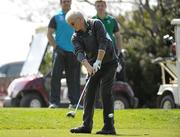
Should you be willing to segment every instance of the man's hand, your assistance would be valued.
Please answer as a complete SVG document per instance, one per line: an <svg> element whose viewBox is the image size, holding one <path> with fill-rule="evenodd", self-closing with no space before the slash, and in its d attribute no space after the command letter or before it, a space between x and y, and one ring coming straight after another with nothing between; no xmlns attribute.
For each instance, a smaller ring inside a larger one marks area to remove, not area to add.
<svg viewBox="0 0 180 137"><path fill-rule="evenodd" d="M87 70L89 75L92 76L96 73L94 69L89 63L86 59L82 60L82 63L81 61L82 65L84 65Z"/></svg>
<svg viewBox="0 0 180 137"><path fill-rule="evenodd" d="M93 68L96 73L99 69L100 71L102 61L97 59L95 63L93 64Z"/></svg>
<svg viewBox="0 0 180 137"><path fill-rule="evenodd" d="M96 72L95 71L91 65L90 65L85 69L87 69L89 76L93 76Z"/></svg>

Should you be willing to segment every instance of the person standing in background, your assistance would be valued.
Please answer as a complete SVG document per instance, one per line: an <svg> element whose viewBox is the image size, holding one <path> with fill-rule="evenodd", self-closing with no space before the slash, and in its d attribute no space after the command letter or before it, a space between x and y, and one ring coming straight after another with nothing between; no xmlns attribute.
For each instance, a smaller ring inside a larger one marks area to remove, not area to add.
<svg viewBox="0 0 180 137"><path fill-rule="evenodd" d="M80 64L77 60L75 55L74 54L74 46L73 46L71 41L71 37L74 31L70 25L65 21L65 17L66 13L70 10L71 6L71 0L60 0L61 10L54 16L51 19L48 26L48 32L47 36L50 44L53 48L54 49L53 58L53 66L51 83L50 102L49 108L58 108L60 105L60 99L61 79L63 76L62 72L65 70L65 74L67 82L68 90L68 96L70 101L70 105L71 107L75 107L78 101L80 94Z"/></svg>
<svg viewBox="0 0 180 137"><path fill-rule="evenodd" d="M96 15L91 18L96 19L100 19L104 25L106 30L108 33L113 42L114 48L119 59L121 66L123 67L121 71L116 73L116 80L121 81L125 81L124 62L121 52L121 47L122 49L121 42L120 28L118 23L114 17L108 14L106 10L107 6L106 0L96 0L95 2L95 6L97 13Z"/></svg>

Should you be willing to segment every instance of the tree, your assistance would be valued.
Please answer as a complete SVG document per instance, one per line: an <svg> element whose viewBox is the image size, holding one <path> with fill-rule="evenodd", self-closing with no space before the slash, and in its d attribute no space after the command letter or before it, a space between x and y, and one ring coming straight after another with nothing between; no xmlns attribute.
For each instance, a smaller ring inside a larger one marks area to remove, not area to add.
<svg viewBox="0 0 180 137"><path fill-rule="evenodd" d="M123 44L125 48L127 48L129 53L127 59L127 76L129 81L133 87L135 91L136 96L138 96L140 100L141 105L148 104L154 99L159 87L160 82L160 72L159 67L151 63L151 59L161 56L162 57L168 56L168 52L169 50L167 46L164 46L163 40L163 36L166 34L174 35L173 27L170 23L173 18L180 18L180 2L177 0L158 0L156 5L150 5L150 0L144 0L144 2L141 0L136 0L136 9L132 12L128 13L124 16L120 15L118 18L119 22L121 25L121 30L123 38Z"/></svg>

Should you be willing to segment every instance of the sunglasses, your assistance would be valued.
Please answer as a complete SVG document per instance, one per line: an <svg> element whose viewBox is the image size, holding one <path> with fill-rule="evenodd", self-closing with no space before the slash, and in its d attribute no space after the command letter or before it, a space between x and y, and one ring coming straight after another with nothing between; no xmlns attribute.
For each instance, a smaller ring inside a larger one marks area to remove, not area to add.
<svg viewBox="0 0 180 137"><path fill-rule="evenodd" d="M75 26L75 22L71 22L70 25L74 27Z"/></svg>
<svg viewBox="0 0 180 137"><path fill-rule="evenodd" d="M75 25L75 24L79 18L77 18L77 19L70 22L69 24L74 27Z"/></svg>

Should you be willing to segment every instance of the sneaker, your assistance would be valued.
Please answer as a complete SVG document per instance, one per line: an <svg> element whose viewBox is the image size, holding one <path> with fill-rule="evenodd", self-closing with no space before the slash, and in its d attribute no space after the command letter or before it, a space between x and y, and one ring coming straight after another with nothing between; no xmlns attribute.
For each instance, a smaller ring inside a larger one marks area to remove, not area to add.
<svg viewBox="0 0 180 137"><path fill-rule="evenodd" d="M69 104L68 110L69 109L75 109L77 105L78 104ZM80 105L79 104L78 109L83 109L83 107L84 106Z"/></svg>
<svg viewBox="0 0 180 137"><path fill-rule="evenodd" d="M116 135L116 132L114 128L110 129L103 129L95 133L98 134L102 134L107 135L108 134L112 135Z"/></svg>
<svg viewBox="0 0 180 137"><path fill-rule="evenodd" d="M71 104L69 104L68 109L73 109L73 105Z"/></svg>
<svg viewBox="0 0 180 137"><path fill-rule="evenodd" d="M49 107L50 108L58 108L58 105L54 104L50 104Z"/></svg>
<svg viewBox="0 0 180 137"><path fill-rule="evenodd" d="M80 127L73 128L69 131L72 133L91 133L91 129L87 128L87 127L82 126Z"/></svg>

